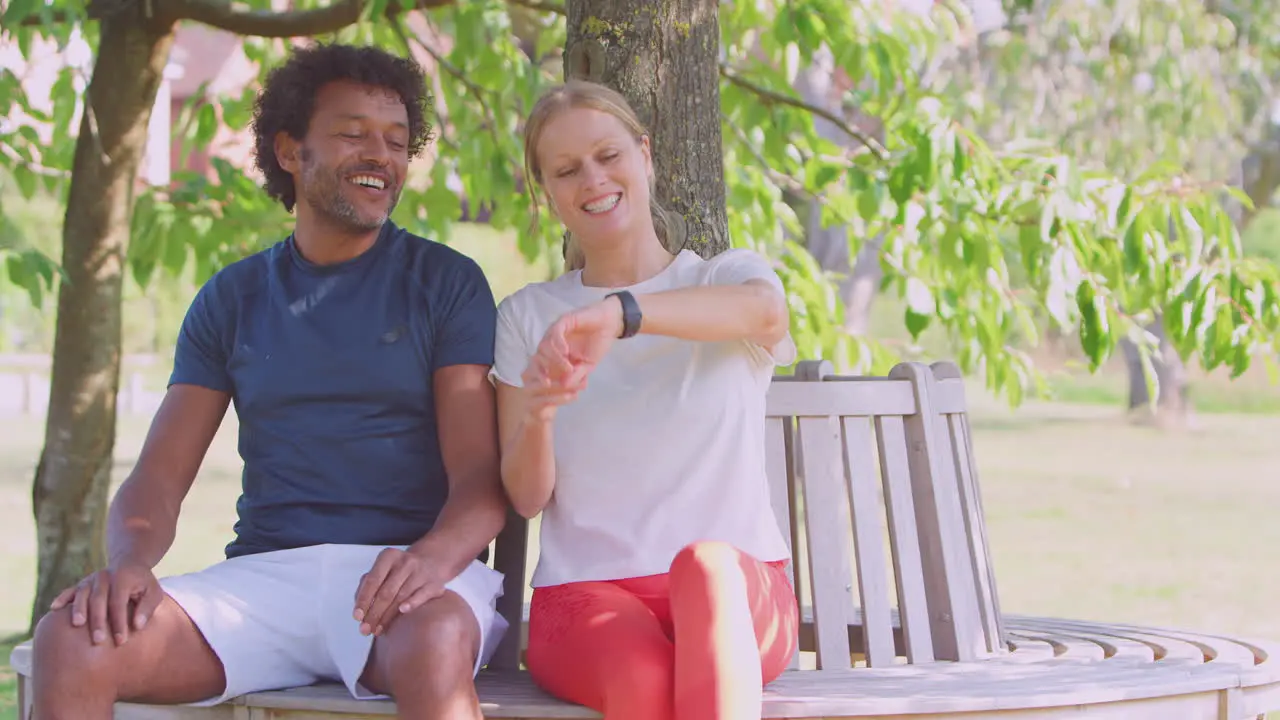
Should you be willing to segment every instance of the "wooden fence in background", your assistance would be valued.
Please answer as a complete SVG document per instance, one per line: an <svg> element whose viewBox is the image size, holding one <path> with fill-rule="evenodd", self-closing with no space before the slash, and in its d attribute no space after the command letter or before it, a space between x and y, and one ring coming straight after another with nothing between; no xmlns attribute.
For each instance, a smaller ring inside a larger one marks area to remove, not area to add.
<svg viewBox="0 0 1280 720"><path fill-rule="evenodd" d="M43 417L47 410L50 386L51 360L50 355L34 354L0 353L0 417ZM117 400L118 414L149 415L154 414L162 395L164 377L161 373L167 369L160 365L168 361L155 354L124 355L120 387Z"/></svg>

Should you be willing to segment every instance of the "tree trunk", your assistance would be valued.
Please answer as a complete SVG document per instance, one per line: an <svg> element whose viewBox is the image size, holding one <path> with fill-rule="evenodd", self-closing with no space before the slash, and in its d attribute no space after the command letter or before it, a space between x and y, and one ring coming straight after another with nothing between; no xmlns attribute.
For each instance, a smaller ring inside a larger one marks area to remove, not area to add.
<svg viewBox="0 0 1280 720"><path fill-rule="evenodd" d="M133 10L114 14L100 20L100 41L77 140L63 232L62 265L67 276L60 285L45 443L32 484L38 543L38 579L31 620L32 631L58 592L104 564L104 527L115 440L121 347L122 278L138 169L145 147L150 116L173 39L172 27L154 27L140 15L147 3L134 3Z"/></svg>
<svg viewBox="0 0 1280 720"><path fill-rule="evenodd" d="M846 307L845 330L856 337L869 333L872 307L878 294L883 276L883 269L880 262L880 253L883 243L883 236L879 235L865 242L855 259L853 270L844 293Z"/></svg>
<svg viewBox="0 0 1280 720"><path fill-rule="evenodd" d="M720 37L717 0L671 0L662 3L619 0L567 0L567 36L564 77L591 80L612 87L624 95L650 133L656 177L656 198L671 213L675 228L669 249L691 248L707 258L728 248L721 130L718 55Z"/></svg>
<svg viewBox="0 0 1280 720"><path fill-rule="evenodd" d="M849 257L850 246L847 227L840 225L821 227L821 206L817 200L805 199L801 206L807 215L805 225L805 246L823 270L838 274L837 290L845 309L844 330L854 336L865 335L869 329L871 310L878 293L883 274L880 258L883 236L872 237L862 244L851 267Z"/></svg>
<svg viewBox="0 0 1280 720"><path fill-rule="evenodd" d="M1164 428L1186 427L1191 421L1191 407L1187 374L1185 366L1177 352L1167 339L1161 317L1146 329L1159 339L1159 357L1153 354L1150 360L1156 377L1158 397L1153 409L1147 387L1145 375L1137 345L1127 338L1122 339L1120 344L1124 355L1129 387L1128 411L1137 422L1151 423Z"/></svg>
<svg viewBox="0 0 1280 720"><path fill-rule="evenodd" d="M1252 210L1241 208L1238 226L1241 233L1258 212L1268 207L1277 190L1280 189L1280 124L1271 124L1262 139L1252 148L1242 163L1243 188L1254 205Z"/></svg>

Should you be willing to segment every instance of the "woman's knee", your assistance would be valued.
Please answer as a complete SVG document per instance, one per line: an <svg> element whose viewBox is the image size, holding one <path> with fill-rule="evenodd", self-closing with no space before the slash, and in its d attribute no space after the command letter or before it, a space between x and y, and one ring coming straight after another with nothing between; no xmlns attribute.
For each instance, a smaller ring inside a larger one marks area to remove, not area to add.
<svg viewBox="0 0 1280 720"><path fill-rule="evenodd" d="M727 543L719 541L701 541L686 546L678 552L671 564L670 574L673 587L685 581L695 579L712 579L741 574L741 551Z"/></svg>

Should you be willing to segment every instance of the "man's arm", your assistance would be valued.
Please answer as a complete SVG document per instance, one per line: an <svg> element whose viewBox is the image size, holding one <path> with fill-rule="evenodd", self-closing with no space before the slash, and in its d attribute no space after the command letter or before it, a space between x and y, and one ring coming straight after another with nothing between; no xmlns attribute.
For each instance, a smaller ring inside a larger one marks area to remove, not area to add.
<svg viewBox="0 0 1280 720"><path fill-rule="evenodd" d="M433 527L403 553L391 547L383 551L358 585L353 613L362 634L381 635L397 615L410 612L442 593L445 584L465 569L500 532L506 519L506 501L501 486L494 390L487 376L489 366L474 364L447 365L435 371L433 381L440 445L449 487L448 497Z"/></svg>
<svg viewBox="0 0 1280 720"><path fill-rule="evenodd" d="M189 308L176 339L173 370L165 397L153 419L136 465L111 502L107 519L107 565L60 594L51 605L54 611L70 604L72 625L88 624L94 644L102 642L110 629L118 645L126 641L130 630L141 630L164 595L152 571L173 543L179 511L230 402L233 384L226 370L226 336L234 311L233 292L227 293L227 276L218 273L201 287Z"/></svg>
<svg viewBox="0 0 1280 720"><path fill-rule="evenodd" d="M110 568L130 561L152 569L158 564L171 545L175 536L180 507L195 479L197 472L229 406L230 395L199 386L178 384L169 388L154 418L134 469L123 483L111 503L107 520L107 553Z"/></svg>
<svg viewBox="0 0 1280 720"><path fill-rule="evenodd" d="M153 420L136 465L111 502L107 520L107 544L108 564L58 595L50 607L54 611L69 606L72 626L87 625L93 644L103 644L110 633L118 646L126 642L131 631L140 631L159 604L163 594L152 571L173 543L180 509L229 404L229 394L193 385L177 384L170 387ZM130 601L137 602L130 613Z"/></svg>
<svg viewBox="0 0 1280 720"><path fill-rule="evenodd" d="M494 360L495 329L497 322L494 298L482 270L472 259L456 259L455 271L445 273L435 285L432 383L439 444L448 484L448 498L432 528L405 552L385 548L358 585L353 614L363 634L381 635L398 614L405 614L443 593L443 586L466 568L498 534L506 521L506 501L501 486L495 393L487 375Z"/></svg>
<svg viewBox="0 0 1280 720"><path fill-rule="evenodd" d="M434 373L433 382L442 457L449 484L448 498L433 528L420 540L409 547L411 552L440 565L448 580L458 574L491 543L505 525L506 501L501 485L494 387L487 379L488 368L481 365L455 365L441 368Z"/></svg>

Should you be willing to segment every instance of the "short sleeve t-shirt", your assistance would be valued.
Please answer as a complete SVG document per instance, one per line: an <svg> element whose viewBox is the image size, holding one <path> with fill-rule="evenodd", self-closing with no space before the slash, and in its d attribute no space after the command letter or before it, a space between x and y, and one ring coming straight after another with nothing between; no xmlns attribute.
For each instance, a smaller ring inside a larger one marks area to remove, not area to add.
<svg viewBox="0 0 1280 720"><path fill-rule="evenodd" d="M239 448L244 464L234 540L226 547L227 557L327 543L377 545L412 544L430 530L449 493L436 428L449 419L436 416L432 380L434 370L457 364L492 365L496 304L483 272L473 260L444 245L417 237L387 222L370 249L350 261L325 267L309 263L296 249L292 237L220 270L197 292L178 335L170 384L197 385L231 394L239 421Z"/></svg>
<svg viewBox="0 0 1280 720"><path fill-rule="evenodd" d="M701 342L644 334L615 342L575 401L559 408L554 423L555 489L541 516L540 556L531 583L536 587L577 581L618 579L665 573L680 549L696 541L722 540L764 562L786 559L789 552L770 505L764 458L765 398L776 365L794 362L795 346L789 337L771 349L747 341ZM584 286L577 270L552 281L527 286L499 304L493 379L516 386L547 328L562 314L600 300L615 289ZM637 295L694 286L738 284L757 277L782 290L778 277L762 256L744 249L733 249L706 260L691 251L682 251L661 274L626 289Z"/></svg>

